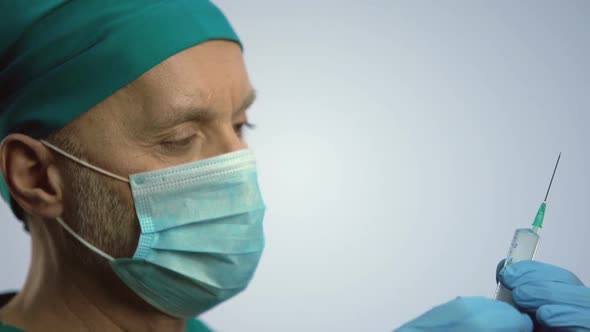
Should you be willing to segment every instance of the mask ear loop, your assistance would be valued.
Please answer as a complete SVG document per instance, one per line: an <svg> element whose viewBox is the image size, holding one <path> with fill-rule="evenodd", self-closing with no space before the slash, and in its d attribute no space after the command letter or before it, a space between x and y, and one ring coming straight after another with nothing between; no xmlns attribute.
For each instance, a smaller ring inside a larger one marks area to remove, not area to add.
<svg viewBox="0 0 590 332"><path fill-rule="evenodd" d="M124 182L129 183L128 179L110 172L102 169L89 163L74 156L57 147L46 141L41 139L40 142L47 147L65 157L84 166L97 172L110 177Z"/></svg>
<svg viewBox="0 0 590 332"><path fill-rule="evenodd" d="M93 165L70 154L59 148L44 140L40 140L41 143L47 147L63 156L88 168L102 174L110 177L124 182L129 183L129 180L125 178L102 169ZM76 233L59 217L55 218L61 226L69 233L75 238L83 244L89 249L101 256L110 261L114 261L113 257L102 251L91 244Z"/></svg>
<svg viewBox="0 0 590 332"><path fill-rule="evenodd" d="M74 237L88 248L97 254L101 256L110 261L114 261L114 258L94 246L74 232L60 217L57 217L56 219L60 225Z"/></svg>

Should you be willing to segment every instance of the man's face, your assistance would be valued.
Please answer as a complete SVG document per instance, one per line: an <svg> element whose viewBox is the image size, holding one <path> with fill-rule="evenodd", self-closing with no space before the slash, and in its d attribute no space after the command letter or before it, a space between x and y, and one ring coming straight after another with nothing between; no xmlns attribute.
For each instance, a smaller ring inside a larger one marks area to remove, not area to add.
<svg viewBox="0 0 590 332"><path fill-rule="evenodd" d="M126 177L131 174L160 169L246 148L241 133L242 127L247 123L246 110L253 101L254 94L247 75L241 51L237 44L225 41L211 41L186 50L171 57L66 126L65 130L77 147L60 146L66 150L75 149L69 153L79 154L90 163L113 173ZM64 181L64 208L63 219L71 225L78 234L100 249L114 257L132 257L139 237L139 224L136 217L129 184L104 176L65 159L61 157L59 161L61 176ZM64 239L84 262L96 263L100 258L64 237Z"/></svg>

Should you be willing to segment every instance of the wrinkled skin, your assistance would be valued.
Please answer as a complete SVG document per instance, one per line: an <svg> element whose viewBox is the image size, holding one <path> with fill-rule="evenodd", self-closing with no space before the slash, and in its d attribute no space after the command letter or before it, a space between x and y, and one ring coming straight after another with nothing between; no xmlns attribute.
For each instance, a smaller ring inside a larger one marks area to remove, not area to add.
<svg viewBox="0 0 590 332"><path fill-rule="evenodd" d="M142 301L116 278L105 259L89 250L64 231L54 219L60 216L82 237L113 257L133 257L140 231L128 182L118 181L82 167L62 157L32 138L19 134L12 134L5 139L1 151L3 173L14 199L26 213L32 240L32 263L25 286L17 296L0 311L0 321L31 331L81 331L90 330L113 331L184 331L184 322L159 312ZM255 97L249 81L239 45L228 41L208 41L172 56L73 121L47 139L55 145L99 167L124 177L134 173L160 169L246 148L241 129L247 123L246 110Z"/></svg>

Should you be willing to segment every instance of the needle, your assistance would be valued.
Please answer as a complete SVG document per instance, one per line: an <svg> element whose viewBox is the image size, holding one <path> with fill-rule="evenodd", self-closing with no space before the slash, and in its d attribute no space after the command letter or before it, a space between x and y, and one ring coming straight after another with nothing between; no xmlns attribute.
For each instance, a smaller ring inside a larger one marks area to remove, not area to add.
<svg viewBox="0 0 590 332"><path fill-rule="evenodd" d="M560 152L556 162L552 176L548 187L547 192L545 197L544 202L546 202L550 191L555 174L560 160L561 154L561 152Z"/></svg>

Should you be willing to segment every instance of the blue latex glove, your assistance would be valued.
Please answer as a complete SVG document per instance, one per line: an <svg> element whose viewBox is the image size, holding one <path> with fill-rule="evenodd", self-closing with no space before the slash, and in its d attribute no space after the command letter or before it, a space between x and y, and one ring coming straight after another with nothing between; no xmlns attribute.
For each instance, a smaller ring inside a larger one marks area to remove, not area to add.
<svg viewBox="0 0 590 332"><path fill-rule="evenodd" d="M509 265L498 273L497 279L512 292L513 300L520 309L529 313L535 317L542 330L546 329L564 331L590 331L590 288L586 287L573 273L558 267L536 261L522 261Z"/></svg>
<svg viewBox="0 0 590 332"><path fill-rule="evenodd" d="M504 331L527 332L533 331L533 323L529 316L520 312L508 304L490 299L481 297L459 297L459 298L434 308L412 321L402 326L394 331L401 332L430 331L449 331L464 332L487 331Z"/></svg>

